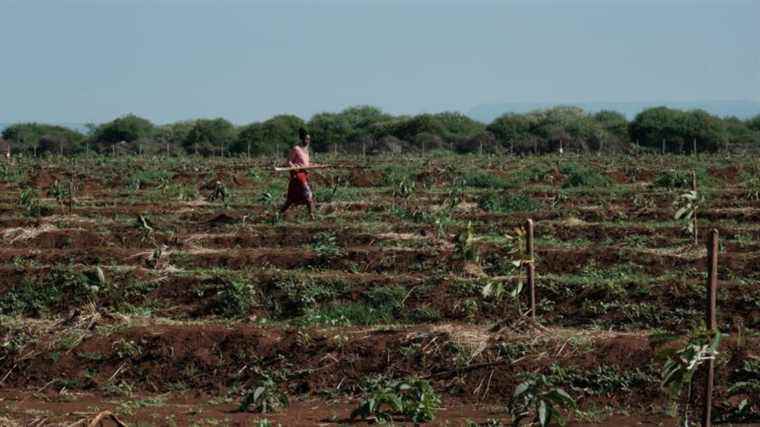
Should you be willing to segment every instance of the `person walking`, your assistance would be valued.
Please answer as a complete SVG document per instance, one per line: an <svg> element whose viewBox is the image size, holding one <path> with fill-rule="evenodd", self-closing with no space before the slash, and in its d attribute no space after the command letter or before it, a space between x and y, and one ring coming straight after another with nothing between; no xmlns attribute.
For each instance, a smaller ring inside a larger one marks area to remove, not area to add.
<svg viewBox="0 0 760 427"><path fill-rule="evenodd" d="M300 128L299 133L300 145L296 144L290 151L288 157L288 166L292 168L303 167L306 169L299 169L291 170L286 200L280 210L280 214L284 215L289 208L294 205L307 205L310 218L314 219L315 202L313 193L309 184L309 174L307 168L315 165L310 162L309 146L311 141L311 137L305 129Z"/></svg>

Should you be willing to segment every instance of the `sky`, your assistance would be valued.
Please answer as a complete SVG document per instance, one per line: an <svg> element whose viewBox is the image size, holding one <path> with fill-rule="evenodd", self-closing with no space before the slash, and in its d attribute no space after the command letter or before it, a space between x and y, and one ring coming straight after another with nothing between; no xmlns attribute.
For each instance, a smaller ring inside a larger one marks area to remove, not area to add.
<svg viewBox="0 0 760 427"><path fill-rule="evenodd" d="M393 114L467 110L482 103L539 102L741 100L760 101L760 0L493 0L264 0L0 0L0 122L36 121L52 123L105 122L130 112L160 123L204 117L223 117L238 125L263 120L283 112L307 118L321 111L339 111L351 105L373 105Z"/></svg>

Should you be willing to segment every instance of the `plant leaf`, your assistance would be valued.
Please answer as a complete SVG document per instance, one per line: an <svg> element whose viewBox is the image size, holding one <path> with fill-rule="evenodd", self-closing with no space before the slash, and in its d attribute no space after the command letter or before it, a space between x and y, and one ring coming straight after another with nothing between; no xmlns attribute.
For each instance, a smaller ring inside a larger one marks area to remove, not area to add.
<svg viewBox="0 0 760 427"><path fill-rule="evenodd" d="M539 423L542 427L547 425L548 424L549 416L548 409L546 401L542 400L541 400L539 404L538 411L538 417Z"/></svg>

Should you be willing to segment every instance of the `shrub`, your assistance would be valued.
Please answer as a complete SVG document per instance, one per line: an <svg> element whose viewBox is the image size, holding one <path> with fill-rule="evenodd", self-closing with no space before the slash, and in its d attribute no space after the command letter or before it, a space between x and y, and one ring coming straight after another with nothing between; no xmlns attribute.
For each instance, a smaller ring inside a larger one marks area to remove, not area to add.
<svg viewBox="0 0 760 427"><path fill-rule="evenodd" d="M245 393L238 409L239 412L243 412L250 411L258 413L271 413L288 406L289 402L286 394L281 391L277 382L270 375L265 375L255 387Z"/></svg>
<svg viewBox="0 0 760 427"><path fill-rule="evenodd" d="M470 187L493 189L502 189L508 187L508 181L501 177L486 172L476 171L474 172L464 173L463 179L466 185Z"/></svg>
<svg viewBox="0 0 760 427"><path fill-rule="evenodd" d="M480 208L489 212L498 213L525 212L533 211L538 208L538 204L525 194L515 194L505 193L501 194L495 193L490 193L480 198L478 204Z"/></svg>
<svg viewBox="0 0 760 427"><path fill-rule="evenodd" d="M366 392L368 396L351 414L351 420L358 418L365 419L374 418L378 421L387 423L393 421L393 415L404 417L415 424L432 421L442 401L428 381L414 378L408 378L404 380L382 380L371 382Z"/></svg>
<svg viewBox="0 0 760 427"><path fill-rule="evenodd" d="M231 281L225 283L223 288L217 293L214 304L216 313L225 317L242 317L247 315L251 306L253 298L251 287L249 284L244 282Z"/></svg>
<svg viewBox="0 0 760 427"><path fill-rule="evenodd" d="M611 180L607 177L594 170L580 167L572 163L568 163L560 168L560 172L568 178L566 180L562 188L579 187L605 187L611 185Z"/></svg>

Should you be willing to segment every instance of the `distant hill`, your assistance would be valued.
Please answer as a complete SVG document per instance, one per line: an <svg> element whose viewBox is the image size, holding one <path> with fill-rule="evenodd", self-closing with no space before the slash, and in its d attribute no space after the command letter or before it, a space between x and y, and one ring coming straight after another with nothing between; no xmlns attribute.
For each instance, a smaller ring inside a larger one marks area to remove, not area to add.
<svg viewBox="0 0 760 427"><path fill-rule="evenodd" d="M567 105L578 106L589 112L597 112L603 110L610 110L617 111L625 115L628 119L632 119L642 110L653 107L662 106L683 110L702 109L714 115L723 117L728 116L735 116L742 119L750 118L760 114L760 101L737 100L735 101L700 101L678 102L669 101L655 102L586 102L564 103L542 102L508 102L496 104L484 104L476 106L466 113L469 117L482 122L489 123L498 117L506 113L524 113L535 110L549 108L560 105Z"/></svg>

